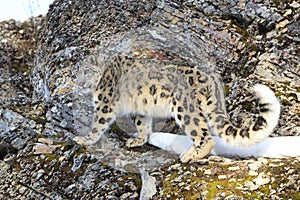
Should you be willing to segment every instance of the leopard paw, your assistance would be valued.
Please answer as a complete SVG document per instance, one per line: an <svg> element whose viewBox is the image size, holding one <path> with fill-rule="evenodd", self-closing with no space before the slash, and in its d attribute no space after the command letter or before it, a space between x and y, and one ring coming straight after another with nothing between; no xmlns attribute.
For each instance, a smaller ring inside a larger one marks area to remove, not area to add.
<svg viewBox="0 0 300 200"><path fill-rule="evenodd" d="M143 146L146 142L147 144L147 140L144 138L129 138L126 143L126 146L130 148L135 147Z"/></svg>
<svg viewBox="0 0 300 200"><path fill-rule="evenodd" d="M201 159L207 156L211 151L214 146L215 142L213 140L209 140L205 145L206 146L199 147L195 147L197 146L193 145L186 151L181 154L180 157L181 162L185 163L191 160L194 161Z"/></svg>

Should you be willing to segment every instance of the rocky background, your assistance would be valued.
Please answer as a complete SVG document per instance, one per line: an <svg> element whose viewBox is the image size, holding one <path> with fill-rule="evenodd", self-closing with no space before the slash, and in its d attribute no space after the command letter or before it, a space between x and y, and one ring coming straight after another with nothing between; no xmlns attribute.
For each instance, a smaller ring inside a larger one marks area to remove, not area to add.
<svg viewBox="0 0 300 200"><path fill-rule="evenodd" d="M154 168L143 173L134 168L119 169L110 167L84 148L75 144L71 139L77 132L73 115L74 107L73 103L75 82L80 62L98 47L139 28L156 27L163 27L181 35L188 35L204 44L203 55L222 76L225 86L229 115L238 126L244 123L241 119L255 111L246 97L250 95L250 87L257 82L266 84L274 90L282 105L282 113L279 124L272 136L300 136L300 52L299 48L300 36L300 3L296 1L205 1L137 1L76 1L62 0L52 3L46 18L39 16L22 23L11 20L0 23L0 186L0 198L5 199L138 199L250 199L261 199L300 198L300 158L265 159L267 158L252 159L226 158L212 156L196 163L182 164L177 160L167 166ZM134 49L142 55L148 55L153 51L148 49ZM121 131L116 128L113 132Z"/></svg>

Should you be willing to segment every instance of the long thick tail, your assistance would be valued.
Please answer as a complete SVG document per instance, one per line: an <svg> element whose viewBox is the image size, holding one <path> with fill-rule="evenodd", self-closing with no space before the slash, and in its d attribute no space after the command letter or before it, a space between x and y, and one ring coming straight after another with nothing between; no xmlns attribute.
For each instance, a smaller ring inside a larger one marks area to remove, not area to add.
<svg viewBox="0 0 300 200"><path fill-rule="evenodd" d="M254 145L261 141L267 137L272 133L278 122L280 114L280 104L273 91L265 85L258 84L253 87L253 91L257 99L258 97L259 114L254 122L251 123L248 127L242 128L237 128L231 123L227 117L227 116L218 121L222 123L222 132L218 131L218 135L228 143L235 146L249 146Z"/></svg>
<svg viewBox="0 0 300 200"><path fill-rule="evenodd" d="M240 147L232 146L224 142L220 137L214 137L215 145L212 150L210 154L220 156L238 156L243 158L254 157L260 157L279 158L287 156L294 157L300 157L300 150L299 146L300 142L300 137L287 136L285 137L277 137L267 138L258 144L253 146L240 148ZM149 139L149 143L155 146L168 151L174 152L178 154L182 154L193 145L193 140L189 137L185 135L178 135L169 133L155 132L150 134Z"/></svg>

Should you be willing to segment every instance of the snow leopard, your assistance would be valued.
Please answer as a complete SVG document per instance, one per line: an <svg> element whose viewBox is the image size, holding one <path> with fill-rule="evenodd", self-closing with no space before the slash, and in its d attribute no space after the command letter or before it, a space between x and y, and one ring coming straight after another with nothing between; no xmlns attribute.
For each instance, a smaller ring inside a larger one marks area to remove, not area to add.
<svg viewBox="0 0 300 200"><path fill-rule="evenodd" d="M259 84L255 85L252 89L257 101L259 112L256 117L248 124L241 128L234 126L230 120L225 107L225 96L222 82L218 74L209 68L202 67L186 62L172 62L164 60L150 59L137 59L127 55L118 55L113 57L103 72L95 88L94 95L94 101L95 113L93 125L89 133L85 136L78 136L73 139L81 145L93 145L100 139L102 134L108 130L117 117L122 116L134 116L134 122L138 132L137 137L129 138L126 142L126 147L136 147L144 145L148 140L149 136L152 132L152 119L156 117L163 118L171 118L175 119L176 123L193 141L193 145L187 150L180 155L180 159L183 163L201 159L207 156L215 144L211 136L218 136L224 139L228 144L239 146L249 146L257 144L272 133L278 122L280 113L280 104L272 90L265 85Z"/></svg>

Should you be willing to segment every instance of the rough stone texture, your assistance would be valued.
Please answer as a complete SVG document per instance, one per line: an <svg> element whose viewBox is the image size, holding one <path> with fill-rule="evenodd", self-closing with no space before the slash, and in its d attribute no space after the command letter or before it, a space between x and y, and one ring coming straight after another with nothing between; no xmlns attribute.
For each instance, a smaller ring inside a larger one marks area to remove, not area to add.
<svg viewBox="0 0 300 200"><path fill-rule="evenodd" d="M147 175L140 177L136 168L129 166L125 169L112 168L84 149L77 146L70 138L77 134L73 113L75 79L81 66L80 62L95 49L116 41L123 36L140 28L145 30L155 27L161 27L183 37L189 37L195 41L195 49L202 49L202 54L190 56L195 60L203 59L202 64L208 63L221 73L225 84L229 114L237 125L242 124L241 118L254 111L250 102L244 98L249 95L249 87L258 82L266 84L274 89L282 105L282 116L273 136L284 135L300 136L300 67L299 34L300 6L297 1L205 1L137 1L75 1L64 0L56 1L51 5L46 18L39 17L20 23L12 20L0 23L0 190L0 197L7 199L128 199L137 199L144 194L149 195L141 185ZM148 170L150 175L156 178L157 190L152 199L195 199L200 198L231 199L268 198L272 199L287 198L299 199L300 171L299 158L267 159L247 159L211 157L195 163L183 165L176 160L164 167L158 167ZM150 49L131 49L142 55L149 55ZM154 149L148 146L140 149L148 152Z"/></svg>

